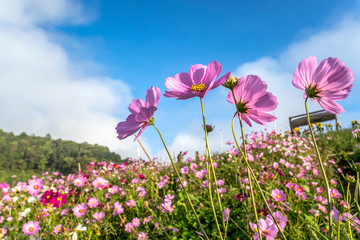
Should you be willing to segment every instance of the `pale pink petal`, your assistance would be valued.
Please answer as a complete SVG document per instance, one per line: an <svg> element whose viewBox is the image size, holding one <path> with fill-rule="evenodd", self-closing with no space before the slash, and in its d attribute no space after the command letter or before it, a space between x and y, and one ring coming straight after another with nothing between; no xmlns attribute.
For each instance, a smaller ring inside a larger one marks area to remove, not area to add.
<svg viewBox="0 0 360 240"><path fill-rule="evenodd" d="M153 116L154 112L158 109L154 106L152 106L148 108L141 108L139 114L138 112L135 116L135 121L140 122L145 122L149 121L149 119Z"/></svg>
<svg viewBox="0 0 360 240"><path fill-rule="evenodd" d="M169 77L167 78L165 84L167 88L171 91L182 92L186 92L190 91L191 87L191 84L190 86L183 84L180 80L180 74L177 74L173 77L175 78Z"/></svg>
<svg viewBox="0 0 360 240"><path fill-rule="evenodd" d="M206 69L207 67L201 64L195 64L197 65L192 65L190 68L189 74L192 81L193 85L200 83L202 83L204 77L206 72Z"/></svg>
<svg viewBox="0 0 360 240"><path fill-rule="evenodd" d="M136 113L140 112L140 108L146 106L146 102L145 101L141 99L137 99L136 101L134 98L131 104L130 103L128 108L129 110L132 114L136 114Z"/></svg>
<svg viewBox="0 0 360 240"><path fill-rule="evenodd" d="M215 82L212 87L212 89L216 88L225 82L230 76L231 72L230 71L228 72L221 77L221 78L216 81Z"/></svg>
<svg viewBox="0 0 360 240"><path fill-rule="evenodd" d="M327 58L322 61L317 68L315 72L314 79L315 77L315 82L318 86L320 90L334 90L346 88L351 85L354 79L352 70L346 67L344 63L343 63L337 58Z"/></svg>
<svg viewBox="0 0 360 240"><path fill-rule="evenodd" d="M157 87L152 86L151 88L147 90L146 97L147 107L153 106L157 106L158 103L160 99L161 93L160 89Z"/></svg>
<svg viewBox="0 0 360 240"><path fill-rule="evenodd" d="M216 79L220 74L222 70L222 66L215 60L211 62L207 65L205 76L203 79L202 83L206 85L207 85L216 80Z"/></svg>
<svg viewBox="0 0 360 240"><path fill-rule="evenodd" d="M316 69L317 63L316 57L312 56L309 57L301 61L294 73L292 83L295 87L303 90L310 85L314 83L314 74Z"/></svg>
<svg viewBox="0 0 360 240"><path fill-rule="evenodd" d="M262 96L259 96L256 100L251 102L251 106L249 102L249 104L250 108L254 107L255 108L258 110L265 111L272 111L276 109L278 105L277 99L273 94L269 92L265 92Z"/></svg>
<svg viewBox="0 0 360 240"><path fill-rule="evenodd" d="M314 100L317 101L324 110L330 113L339 114L344 112L344 110L339 104L332 100L327 98L318 98Z"/></svg>

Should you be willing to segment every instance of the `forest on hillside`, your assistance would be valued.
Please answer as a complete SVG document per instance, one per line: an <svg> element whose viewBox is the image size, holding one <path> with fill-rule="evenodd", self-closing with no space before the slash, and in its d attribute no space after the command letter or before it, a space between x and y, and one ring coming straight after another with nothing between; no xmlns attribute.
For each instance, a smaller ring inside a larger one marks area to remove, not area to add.
<svg viewBox="0 0 360 240"><path fill-rule="evenodd" d="M122 162L120 155L109 151L107 147L95 144L81 143L59 139L52 139L49 133L44 137L29 135L23 132L19 135L15 135L4 131L0 129L0 181L3 181L16 174L20 178L39 173L57 171L66 174L77 172L79 163L83 167L91 161L102 161L118 163Z"/></svg>

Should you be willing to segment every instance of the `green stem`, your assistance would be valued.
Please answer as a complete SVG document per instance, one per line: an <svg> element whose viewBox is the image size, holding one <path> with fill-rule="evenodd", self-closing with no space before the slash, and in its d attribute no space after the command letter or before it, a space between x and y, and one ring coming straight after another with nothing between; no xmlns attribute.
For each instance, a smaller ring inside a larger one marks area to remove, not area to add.
<svg viewBox="0 0 360 240"><path fill-rule="evenodd" d="M200 227L202 232L206 238L208 240L210 240L209 239L200 221L192 203L184 185L180 175L173 161L170 153L164 141L160 132L157 127L153 124L154 127L157 131L160 137L170 159L173 167L179 179L180 183L182 186L184 190L186 196L188 200L192 210Z"/></svg>
<svg viewBox="0 0 360 240"><path fill-rule="evenodd" d="M247 157L241 149L237 141L234 129L234 121L235 117L234 115L232 122L232 131L234 140L247 165L248 170L249 169L252 176L258 189L259 189L261 196L273 220L282 236L285 240L287 239L280 227L274 216L270 207L267 202L267 200L264 194L264 192L263 190L259 184L253 171L247 159Z"/></svg>
<svg viewBox="0 0 360 240"><path fill-rule="evenodd" d="M234 115L232 122L232 129L234 140L239 150L242 154L247 164L247 171L250 187L250 192L251 198L253 205L254 213L256 221L257 227L257 231L260 239L262 239L262 236L260 230L258 218L256 205L253 190L252 183L249 166L246 154L243 153L237 141L234 130L234 121L235 117ZM244 137L243 138L243 142L245 151L246 151L246 145ZM240 122L241 124L241 121ZM243 131L242 132L243 134Z"/></svg>
<svg viewBox="0 0 360 240"><path fill-rule="evenodd" d="M232 120L232 131L235 142L239 150L244 158L248 168L250 171L256 184L256 185L260 192L262 198L272 218L281 234L284 239L287 239L276 220L269 205L268 204L262 189L258 182L254 173L247 159L246 147L244 143L244 147L245 155L244 153L239 146L239 145L236 139L234 128L234 123L235 115L237 114L238 116L242 134L243 142L245 143L244 135L243 130L241 118L241 115L237 108L238 104L233 89L231 90L235 105L237 110Z"/></svg>
<svg viewBox="0 0 360 240"><path fill-rule="evenodd" d="M351 240L353 239L351 229L350 221L349 216L349 212L347 212L347 222L349 231L349 235ZM350 182L348 182L347 189L347 193L346 200L349 205L350 205L349 194L350 196L349 192L350 192L349 190L350 186Z"/></svg>
<svg viewBox="0 0 360 240"><path fill-rule="evenodd" d="M212 195L211 178L211 168L210 170L211 166L208 164L207 163L208 179L208 185L210 201L214 217L217 228L220 235L220 238L223 239L222 236L220 228L216 214L216 209L215 211L214 203Z"/></svg>
<svg viewBox="0 0 360 240"><path fill-rule="evenodd" d="M207 131L205 117L204 108L202 98L200 98L201 107L202 111L203 122L205 135L206 147L207 153L210 161L212 173L214 179L216 190L218 202L220 208L220 212L222 219L224 230L226 228L224 219L222 215L222 210L223 212L221 201L220 194L218 190L217 177L216 179L215 169L213 165L213 162L211 154L208 140L208 136ZM220 235L221 237L221 232Z"/></svg>
<svg viewBox="0 0 360 240"><path fill-rule="evenodd" d="M325 170L323 165L318 147L316 141L313 131L310 125L311 125L310 118L307 105L308 96L305 101L305 106L307 117L308 123L310 130L316 153L320 167L322 176L324 180L327 193L328 208L329 226L329 233L328 235L329 239L332 239L333 232L332 231L332 214L331 201L330 190L328 181Z"/></svg>
<svg viewBox="0 0 360 240"><path fill-rule="evenodd" d="M337 240L340 240L340 230L341 220L340 222L341 218L341 214L339 211L338 224L338 231Z"/></svg>

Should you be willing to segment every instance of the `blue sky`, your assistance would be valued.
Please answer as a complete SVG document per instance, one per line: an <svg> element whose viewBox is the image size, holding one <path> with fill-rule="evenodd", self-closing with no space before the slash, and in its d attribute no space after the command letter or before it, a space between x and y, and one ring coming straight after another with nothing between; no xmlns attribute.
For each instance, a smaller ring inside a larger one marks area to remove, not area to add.
<svg viewBox="0 0 360 240"><path fill-rule="evenodd" d="M223 73L231 70L236 77L255 73L268 83L269 90L278 97L279 107L274 113L278 118L275 124L270 124L270 128L285 130L288 125L287 116L304 113L302 92L291 85L292 75L297 65L303 58L313 55L318 57L318 62L327 57L338 57L354 70L355 77L354 88L348 99L339 103L345 108L346 112L338 117L346 127L351 120L360 118L359 98L360 26L360 1L220 1L96 1L54 0L50 3L43 0L25 1L5 0L0 11L0 79L2 86L0 94L0 128L17 133L26 132L42 136L49 132L53 137L102 144L124 156L138 156L138 146L130 139L118 141L114 130L116 123L127 118L127 107L132 98L144 98L146 90L153 85L165 92L165 78L180 72L187 72L191 65L199 63L206 65L214 59L223 64ZM202 123L199 99L179 101L162 97L155 115L156 124L162 132L172 152L189 150L191 154L196 150L204 151L201 127ZM218 88L207 95L204 100L207 121L216 127L210 138L212 150L218 151L227 148L220 143L231 139L230 124L234 109L225 99L227 92L224 88ZM148 128L141 139L153 156L166 157L154 128ZM264 129L258 125L246 132ZM310 110L318 110L319 106L312 104Z"/></svg>

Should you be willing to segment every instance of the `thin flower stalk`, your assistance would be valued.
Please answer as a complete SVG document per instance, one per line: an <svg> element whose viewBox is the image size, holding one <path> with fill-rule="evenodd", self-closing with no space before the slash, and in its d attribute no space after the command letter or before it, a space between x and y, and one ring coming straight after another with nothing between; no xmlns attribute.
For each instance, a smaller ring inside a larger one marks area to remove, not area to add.
<svg viewBox="0 0 360 240"><path fill-rule="evenodd" d="M349 235L351 240L353 239L352 234L351 227L350 223L349 212L345 213L347 214L347 222L349 231ZM349 194L350 196L350 182L348 182L347 189L346 201L350 206Z"/></svg>
<svg viewBox="0 0 360 240"><path fill-rule="evenodd" d="M246 163L247 163L247 172L249 181L250 189L251 200L253 205L253 208L257 226L257 231L260 239L262 239L262 235L260 230L258 217L257 212L257 210L255 200L252 183L250 172L250 166L247 159L246 154L244 155L240 147L237 142L233 126L235 125L233 123L235 118L234 116L232 123L232 129L235 142L239 150L240 151L241 151ZM246 150L246 148L244 139L243 137L243 141L245 152ZM240 122L241 124L241 119Z"/></svg>
<svg viewBox="0 0 360 240"><path fill-rule="evenodd" d="M207 240L209 240L209 239L200 221L193 205L188 194L184 184L178 171L174 163L170 153L164 141L160 132L157 127L153 124L152 124L157 131L160 137L166 151L171 161L173 167L179 179L181 185L184 190L186 196L188 200L192 210L194 214L202 232Z"/></svg>
<svg viewBox="0 0 360 240"><path fill-rule="evenodd" d="M218 188L217 180L214 166L210 150L208 141L208 137L206 125L205 116L202 98L200 98L201 107L202 111L203 122L205 135L206 146L206 150L208 157L210 161L210 166L212 174L214 179L216 190L218 201L218 202L220 209L221 214L223 212L222 207L220 195ZM224 230L225 232L225 228L226 228L224 220L222 219ZM211 183L210 178L209 180L209 186ZM221 237L221 234L220 230L219 228L219 233ZM217 221L216 217L215 216L216 223ZM216 215L215 212L213 213ZM211 193L210 194L211 196ZM222 214L221 215L222 217Z"/></svg>
<svg viewBox="0 0 360 240"><path fill-rule="evenodd" d="M209 182L208 186L209 192L210 204L211 202L212 210L213 212L216 225L221 239L223 239L222 236L221 230L220 228L216 214L216 209L215 211L214 203L212 195L211 173L211 165L210 167L208 163L207 165L208 179ZM208 153L206 151L206 156L205 156L206 158Z"/></svg>
<svg viewBox="0 0 360 240"><path fill-rule="evenodd" d="M337 232L338 230L337 235L337 240L340 240L340 231L341 233L340 229L341 221L341 215L343 214L339 213L338 222L338 227Z"/></svg>
<svg viewBox="0 0 360 240"><path fill-rule="evenodd" d="M234 129L234 125L235 115L232 120L232 130L233 136L235 143L239 150L245 160L246 165L247 163L248 170L250 170L251 175L255 182L256 186L259 190L264 203L265 203L266 206L269 213L273 219L277 227L283 238L283 239L287 239L280 227L275 218L270 207L267 202L267 200L264 194L264 192L260 185L259 184L253 171L247 159L247 157L241 149L237 141ZM240 122L241 124L241 121Z"/></svg>
<svg viewBox="0 0 360 240"><path fill-rule="evenodd" d="M320 154L316 141L313 131L310 125L311 125L310 118L307 105L308 96L305 100L305 106L307 117L308 123L310 130L316 153L317 157L320 167L322 176L324 180L327 194L327 200L329 224L329 231L328 235L329 239L332 239L332 234L333 236L332 229L332 213L331 200L329 184L325 171L321 158Z"/></svg>

